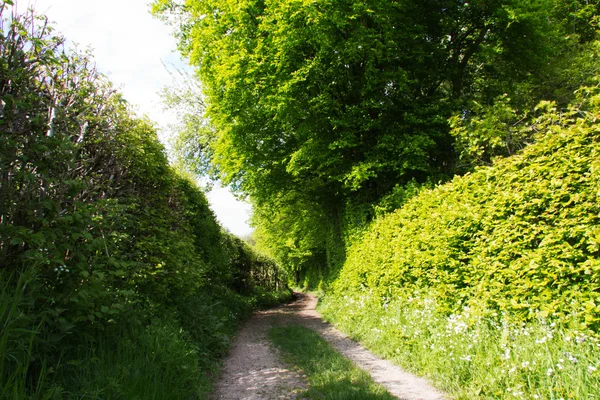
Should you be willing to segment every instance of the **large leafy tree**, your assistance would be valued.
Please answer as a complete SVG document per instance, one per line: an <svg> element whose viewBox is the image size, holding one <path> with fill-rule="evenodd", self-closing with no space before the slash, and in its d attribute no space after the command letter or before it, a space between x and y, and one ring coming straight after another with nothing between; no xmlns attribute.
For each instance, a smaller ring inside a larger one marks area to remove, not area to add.
<svg viewBox="0 0 600 400"><path fill-rule="evenodd" d="M360 209L368 221L370 208L399 184L443 179L456 173L457 157L446 119L455 113L469 119L475 104L487 106L506 92L522 107L530 107L549 91L544 82L558 74L551 60L584 35L565 36L566 23L558 10L577 9L561 0L467 0L390 1L374 0L309 1L229 0L155 0L154 10L176 25L182 51L197 68L207 99L206 115L214 128L199 130L199 140L211 160L211 167L226 181L250 196L259 208L291 213L289 218L308 223L303 207L317 208L325 229L301 232L330 232L342 226L344 211ZM269 226L268 217L257 222Z"/></svg>

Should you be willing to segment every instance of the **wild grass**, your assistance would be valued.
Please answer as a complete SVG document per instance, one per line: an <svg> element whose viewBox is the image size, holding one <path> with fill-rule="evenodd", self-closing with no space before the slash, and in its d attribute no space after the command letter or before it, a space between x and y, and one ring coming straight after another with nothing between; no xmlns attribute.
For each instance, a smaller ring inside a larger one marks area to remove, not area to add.
<svg viewBox="0 0 600 400"><path fill-rule="evenodd" d="M131 321L124 320L115 326L109 326L83 338L75 332L60 341L60 347L52 346L52 329L40 314L32 311L38 301L40 280L32 271L11 274L0 270L0 400L93 399L130 399L183 400L204 399L212 389L212 383L222 355L226 352L238 323L251 313L252 308L262 308L286 300L291 295L289 290L271 292L261 289L251 296L237 296L225 291L220 298L213 296L214 306L201 308L196 302L188 305L197 312L189 315L196 320L187 324L194 332L187 331L178 320L163 313L162 317L154 317L150 323L141 324L134 315Z"/></svg>
<svg viewBox="0 0 600 400"><path fill-rule="evenodd" d="M31 293L37 290L38 280L32 272L10 275L0 270L0 400L79 399L200 399L210 388L209 378L199 366L199 358L194 344L187 339L175 321L157 320L147 327L124 326L99 334L84 347L62 351L57 362L51 363L44 356L52 353L43 320L36 320L30 309L35 301Z"/></svg>
<svg viewBox="0 0 600 400"><path fill-rule="evenodd" d="M221 356L225 353L239 321L249 315L253 308L262 308L288 300L290 291L271 292L259 289L252 297L233 297L231 293L221 298L217 306L194 317L207 331L196 334L196 341L180 325L178 321L164 317L155 319L148 327L137 327L125 326L118 330L118 334L105 337L81 350L64 369L59 379L65 387L73 388L67 393L74 398L99 399L189 400L194 399L205 399L213 387L213 379L216 375Z"/></svg>
<svg viewBox="0 0 600 400"><path fill-rule="evenodd" d="M352 337L360 341L373 351L407 369L430 378L456 400L489 399L563 400L570 399L585 400L600 399L600 341L592 334L560 326L547 320L528 323L512 323L501 316L494 318L467 308L460 313L448 316L439 311L435 299L425 297L388 299L383 303L366 295L359 297L340 296L326 298L319 308L326 318Z"/></svg>
<svg viewBox="0 0 600 400"><path fill-rule="evenodd" d="M118 335L102 338L86 348L82 347L73 358L61 367L57 380L63 387L63 397L77 399L146 399L150 400L173 399L202 399L210 389L210 380L201 367L196 347L171 320L155 320L150 326L137 329L123 328Z"/></svg>
<svg viewBox="0 0 600 400"><path fill-rule="evenodd" d="M38 356L36 346L36 337L39 333L42 323L34 319L27 312L32 306L32 300L29 295L35 284L35 276L32 272L20 274L10 274L5 271L0 271L0 399L48 399L54 396L55 390L48 387L49 374L44 363L36 363L37 370L35 375L30 373L31 368Z"/></svg>
<svg viewBox="0 0 600 400"><path fill-rule="evenodd" d="M309 388L303 395L307 398L313 399L366 400L389 400L394 399L383 387L374 383L369 374L361 370L335 350L314 331L300 326L273 327L269 333L269 338L282 352L285 361L302 370L308 379Z"/></svg>

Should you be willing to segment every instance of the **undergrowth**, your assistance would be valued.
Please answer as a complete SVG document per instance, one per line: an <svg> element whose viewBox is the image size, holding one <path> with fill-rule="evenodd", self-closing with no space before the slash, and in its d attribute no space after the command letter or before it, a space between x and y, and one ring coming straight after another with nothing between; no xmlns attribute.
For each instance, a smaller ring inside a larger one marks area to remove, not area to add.
<svg viewBox="0 0 600 400"><path fill-rule="evenodd" d="M139 315L132 314L130 320L124 320L96 331L94 335L80 336L75 332L70 333L71 339L58 341L46 325L44 317L39 318L34 311L35 294L41 281L29 271L14 278L0 269L0 400L91 399L204 399L210 391L220 363L220 358L227 350L240 321L249 316L253 310L289 300L292 292L286 289L268 292L263 289L243 297L223 287L220 294L206 293L198 301L213 302L207 305L191 304L197 314L192 321L186 321L187 330L175 317L163 314L143 323L139 319Z"/></svg>
<svg viewBox="0 0 600 400"><path fill-rule="evenodd" d="M175 321L155 320L149 326L136 328L122 327L118 333L89 343L80 347L73 357L60 366L55 380L65 398L120 399L189 399L202 398L204 393L210 388L203 363L199 362L200 354L197 347L178 327Z"/></svg>
<svg viewBox="0 0 600 400"><path fill-rule="evenodd" d="M566 399L589 400L600 398L600 340L588 333L562 327L548 321L536 321L525 323L510 322L500 316L495 319L467 307L449 317L436 300L424 294L419 297L396 297L383 304L369 294L349 296L326 297L319 309L327 319L353 338L359 340L376 353L416 373L431 377L437 385L458 400L481 399L540 399L553 400Z"/></svg>

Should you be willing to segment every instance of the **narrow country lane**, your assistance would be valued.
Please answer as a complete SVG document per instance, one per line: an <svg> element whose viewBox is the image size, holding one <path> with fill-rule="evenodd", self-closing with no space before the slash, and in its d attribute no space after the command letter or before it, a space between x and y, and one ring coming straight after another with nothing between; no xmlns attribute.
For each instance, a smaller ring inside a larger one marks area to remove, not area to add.
<svg viewBox="0 0 600 400"><path fill-rule="evenodd" d="M294 399L307 386L301 373L290 370L282 363L276 350L268 341L267 334L271 326L297 324L315 330L337 350L372 375L373 380L382 385L392 394L402 400L443 400L444 396L424 379L415 376L386 361L375 356L359 344L348 338L331 325L323 321L316 311L317 298L313 294L296 293L296 301L270 310L256 313L241 329L227 358L220 378L217 383L212 399L242 400L275 399Z"/></svg>

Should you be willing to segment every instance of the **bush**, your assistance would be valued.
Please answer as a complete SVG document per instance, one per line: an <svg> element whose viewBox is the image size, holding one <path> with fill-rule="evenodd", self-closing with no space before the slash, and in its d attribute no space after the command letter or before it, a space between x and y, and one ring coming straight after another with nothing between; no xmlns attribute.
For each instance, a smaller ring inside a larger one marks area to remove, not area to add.
<svg viewBox="0 0 600 400"><path fill-rule="evenodd" d="M547 109L531 129L540 132L536 142L518 154L432 189L423 189L401 208L376 220L361 239L349 248L347 260L320 307L325 316L349 334L381 354L420 374L428 375L457 399L489 399L508 398L535 399L555 398L574 399L592 398L600 389L599 363L600 308L600 131L597 124L600 116L600 92L598 88L584 88L579 91L579 106L560 113L550 104L541 104Z"/></svg>
<svg viewBox="0 0 600 400"><path fill-rule="evenodd" d="M137 118L107 79L94 70L90 54L66 51L62 46L64 39L53 34L45 19L30 12L24 15L12 14L8 3L0 6L0 241L1 312L3 328L0 337L0 370L4 393L15 393L14 398L66 392L77 386L82 394L151 398L193 398L208 389L206 376L226 349L237 323L255 307L289 295L285 277L273 262L261 256L219 226L201 189L169 165L163 146L159 143L154 125L147 119ZM74 366L83 365L91 372L81 375L81 386L68 381ZM157 368L139 373L146 357L157 362ZM124 368L110 369L111 363ZM183 365L176 366L180 354Z"/></svg>
<svg viewBox="0 0 600 400"><path fill-rule="evenodd" d="M600 275L600 201L600 132L597 125L600 109L598 89L582 89L579 94L584 105L561 114L551 107L537 123L538 130L543 128L545 135L518 155L500 160L492 167L484 167L469 175L455 178L451 183L422 191L397 211L377 220L360 241L349 249L347 261L333 287L335 295L367 294L383 304L401 294L425 292L437 298L448 314L455 312L466 306L492 313L502 313L517 320L550 319L596 331L600 328L600 294L598 290Z"/></svg>

